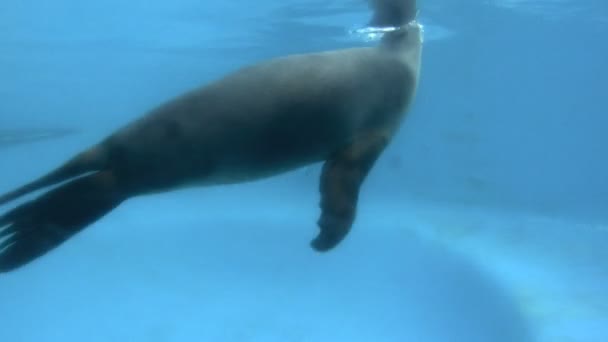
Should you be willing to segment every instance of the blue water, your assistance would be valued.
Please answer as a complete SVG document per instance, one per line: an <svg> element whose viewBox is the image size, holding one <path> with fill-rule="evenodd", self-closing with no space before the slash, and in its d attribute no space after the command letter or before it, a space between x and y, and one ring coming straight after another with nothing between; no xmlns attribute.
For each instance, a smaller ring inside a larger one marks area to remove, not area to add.
<svg viewBox="0 0 608 342"><path fill-rule="evenodd" d="M316 232L318 165L259 182L234 186L186 190L131 200L52 253L17 272L0 275L0 341L302 341L599 342L608 341L608 162L604 159L608 124L608 45L608 3L602 0L419 0L421 22L425 25L426 36L420 87L414 107L394 142L381 158L362 189L358 220L346 241L330 254L318 255L307 244ZM229 1L3 0L0 5L0 131L68 129L77 133L51 140L0 146L0 193L39 176L83 148L165 100L247 64L281 55L370 44L348 34L349 29L363 25L370 14L362 2L350 0Z"/></svg>

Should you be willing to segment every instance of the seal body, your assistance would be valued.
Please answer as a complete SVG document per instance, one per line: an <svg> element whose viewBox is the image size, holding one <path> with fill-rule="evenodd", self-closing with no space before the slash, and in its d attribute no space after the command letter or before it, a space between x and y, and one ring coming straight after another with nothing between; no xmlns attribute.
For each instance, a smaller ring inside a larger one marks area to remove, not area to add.
<svg viewBox="0 0 608 342"><path fill-rule="evenodd" d="M320 232L311 244L316 251L329 251L349 233L355 218L360 186L378 158L395 133L415 96L419 75L422 44L421 27L411 20L411 0L378 0L380 8L391 2L409 4L401 17L391 10L375 17L404 21L399 29L386 35L377 47L357 48L282 57L244 68L210 84L194 90L160 106L70 159L63 165L40 178L0 197L0 206L30 192L51 186L57 186L39 197L15 208L0 216L0 272L13 270L48 252L128 199L136 196L173 190L178 188L243 182L268 177L317 162L324 162L319 189L321 196L321 215L318 221Z"/></svg>
<svg viewBox="0 0 608 342"><path fill-rule="evenodd" d="M400 60L398 55L373 48L361 48L317 54L289 56L244 69L204 88L194 91L164 105L109 137L101 145L111 160L116 160L131 184L141 186L143 191L194 185L203 185L241 182L273 175L312 163L326 160L333 152L349 144L371 131L383 130L390 134L396 129L407 106L413 98L416 80L415 69Z"/></svg>

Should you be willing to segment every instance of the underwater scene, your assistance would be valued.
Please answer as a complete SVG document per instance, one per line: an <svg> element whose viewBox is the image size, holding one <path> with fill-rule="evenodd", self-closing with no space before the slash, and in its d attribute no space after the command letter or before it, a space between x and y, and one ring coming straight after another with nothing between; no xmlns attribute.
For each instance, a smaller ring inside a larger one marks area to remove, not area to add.
<svg viewBox="0 0 608 342"><path fill-rule="evenodd" d="M231 1L3 0L0 4L0 316L0 342L119 341L180 342L184 341L245 342L606 342L608 338L608 162L604 158L608 144L608 44L608 2L601 0L342 0Z"/></svg>

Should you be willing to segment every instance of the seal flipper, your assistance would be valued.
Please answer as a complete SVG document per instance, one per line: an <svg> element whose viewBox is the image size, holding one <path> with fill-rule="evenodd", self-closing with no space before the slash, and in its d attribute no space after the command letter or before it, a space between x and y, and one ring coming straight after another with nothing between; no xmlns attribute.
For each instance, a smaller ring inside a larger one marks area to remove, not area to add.
<svg viewBox="0 0 608 342"><path fill-rule="evenodd" d="M311 243L312 248L321 252L327 251L333 248L343 240L350 230L355 218L360 187L371 169L389 141L389 136L382 133L377 133L358 140L331 156L324 164L320 181L321 203L320 205L322 212L318 222L320 233Z"/></svg>
<svg viewBox="0 0 608 342"><path fill-rule="evenodd" d="M58 246L88 225L100 218L120 204L127 197L120 190L113 171L103 171L87 175L68 182L29 202L23 204L8 212L0 217L0 273L11 271L28 263Z"/></svg>
<svg viewBox="0 0 608 342"><path fill-rule="evenodd" d="M96 146L79 154L58 168L38 179L30 183L24 185L10 192L0 196L0 206L31 192L36 191L45 187L54 185L72 178L84 175L89 172L99 171L105 167L107 163L107 159L102 146Z"/></svg>

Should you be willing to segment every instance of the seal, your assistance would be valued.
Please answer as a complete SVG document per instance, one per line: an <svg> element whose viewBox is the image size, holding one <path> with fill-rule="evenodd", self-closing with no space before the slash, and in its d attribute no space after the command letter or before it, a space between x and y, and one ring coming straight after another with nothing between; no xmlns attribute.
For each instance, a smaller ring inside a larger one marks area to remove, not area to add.
<svg viewBox="0 0 608 342"><path fill-rule="evenodd" d="M355 220L359 190L367 175L399 127L415 96L419 76L422 45L422 28L416 21L416 5L414 0L371 0L373 26L392 27L383 37L378 45L280 57L240 69L220 79L159 106L73 157L53 171L0 197L1 206L29 193L51 187L40 196L0 215L0 273L14 270L42 256L105 215L129 198L174 190L179 188L244 182L272 176L314 163L324 162L320 179L320 216L317 223L320 231L311 242L312 249L322 252L331 250L347 236Z"/></svg>

